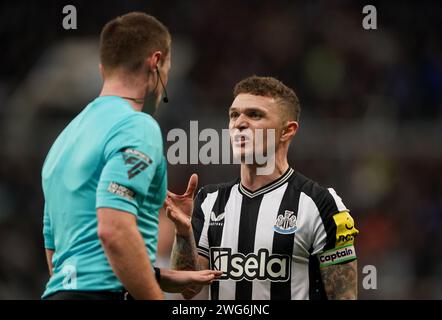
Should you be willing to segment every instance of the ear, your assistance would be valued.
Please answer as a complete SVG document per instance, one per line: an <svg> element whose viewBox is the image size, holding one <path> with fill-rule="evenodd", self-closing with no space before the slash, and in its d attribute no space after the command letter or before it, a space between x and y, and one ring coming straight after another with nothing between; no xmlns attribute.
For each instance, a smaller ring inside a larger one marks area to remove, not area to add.
<svg viewBox="0 0 442 320"><path fill-rule="evenodd" d="M296 121L288 121L286 125L283 129L281 136L281 141L290 141L295 135L299 127L299 123Z"/></svg>
<svg viewBox="0 0 442 320"><path fill-rule="evenodd" d="M147 67L147 69L151 72L156 72L157 69L162 57L162 52L160 51L155 51L153 54L148 57L147 58L145 63Z"/></svg>

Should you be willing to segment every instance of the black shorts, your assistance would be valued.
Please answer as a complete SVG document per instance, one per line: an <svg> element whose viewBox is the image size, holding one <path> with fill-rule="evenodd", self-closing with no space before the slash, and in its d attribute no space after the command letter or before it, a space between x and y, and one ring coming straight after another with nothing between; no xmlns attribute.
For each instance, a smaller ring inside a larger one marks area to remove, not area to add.
<svg viewBox="0 0 442 320"><path fill-rule="evenodd" d="M129 295L127 291L114 292L112 291L59 291L49 296L42 299L47 300L133 300L133 298Z"/></svg>

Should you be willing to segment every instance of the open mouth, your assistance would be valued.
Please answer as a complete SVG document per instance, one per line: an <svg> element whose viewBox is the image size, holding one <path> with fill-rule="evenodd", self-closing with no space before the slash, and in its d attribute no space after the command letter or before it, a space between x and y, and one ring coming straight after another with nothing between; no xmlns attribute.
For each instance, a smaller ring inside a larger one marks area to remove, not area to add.
<svg viewBox="0 0 442 320"><path fill-rule="evenodd" d="M248 136L242 134L238 134L233 137L233 142L238 145L243 145L251 140Z"/></svg>

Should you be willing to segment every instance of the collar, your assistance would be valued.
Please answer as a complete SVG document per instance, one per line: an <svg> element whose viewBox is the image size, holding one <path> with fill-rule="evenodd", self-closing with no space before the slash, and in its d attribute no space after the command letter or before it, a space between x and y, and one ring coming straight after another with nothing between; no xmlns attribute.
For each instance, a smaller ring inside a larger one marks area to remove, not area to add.
<svg viewBox="0 0 442 320"><path fill-rule="evenodd" d="M252 191L248 189L242 185L241 180L239 183L239 190L241 194L247 197L252 198L267 193L276 189L282 185L291 177L294 172L294 171L290 166L287 171L281 176L277 179L270 183L262 187L261 187L254 191Z"/></svg>

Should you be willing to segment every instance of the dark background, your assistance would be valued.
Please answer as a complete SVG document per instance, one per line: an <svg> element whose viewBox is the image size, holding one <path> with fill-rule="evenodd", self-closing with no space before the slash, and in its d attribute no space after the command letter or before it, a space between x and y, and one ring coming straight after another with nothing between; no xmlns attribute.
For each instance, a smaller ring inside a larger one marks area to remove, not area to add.
<svg viewBox="0 0 442 320"><path fill-rule="evenodd" d="M442 93L441 2L436 2L292 1L210 1L48 1L44 2L2 1L0 8L1 67L0 72L0 238L0 299L38 299L47 280L42 234L43 200L40 173L45 156L51 144L67 123L98 95L101 84L98 69L98 35L103 25L115 16L136 10L152 14L168 26L173 36L172 67L168 88L170 103L162 106L156 116L162 128L167 151L167 134L173 127L189 131L189 120L199 120L199 128L227 128L227 111L232 101L232 88L238 80L253 74L275 76L294 89L302 102L301 127L289 154L290 162L296 169L325 186L334 187L351 210L361 233L356 243L359 259L360 297L366 299L442 299L441 227L442 223ZM200 185L233 179L240 168L232 165L169 165L169 186L172 191L183 192L190 173L196 171L200 177ZM159 263L166 266L173 237L170 225L161 214ZM362 9L368 3L377 7L378 29L367 31L362 28ZM63 30L62 7L71 3L77 8L78 30ZM374 265L377 270L377 290L365 290L362 285L364 265Z"/></svg>

